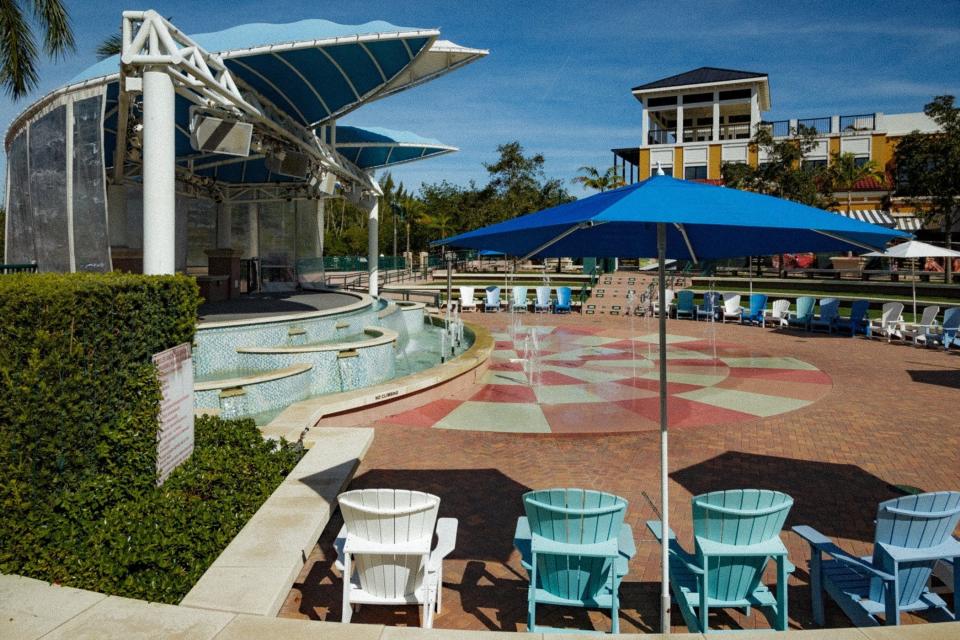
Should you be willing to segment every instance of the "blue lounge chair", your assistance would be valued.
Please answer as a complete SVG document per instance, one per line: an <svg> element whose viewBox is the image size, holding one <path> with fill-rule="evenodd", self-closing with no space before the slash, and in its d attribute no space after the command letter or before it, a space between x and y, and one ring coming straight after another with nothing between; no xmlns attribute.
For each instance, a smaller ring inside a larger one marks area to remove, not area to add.
<svg viewBox="0 0 960 640"><path fill-rule="evenodd" d="M814 620L819 626L824 624L823 590L830 595L856 626L874 626L879 624L881 615L885 625L899 625L900 612L932 609L939 617L958 621L957 613L960 609L960 543L952 534L960 518L960 492L939 492L901 497L880 503L877 516L873 556L856 557L840 549L828 538L809 526L797 526L792 529L811 545L810 578ZM954 613L950 612L942 598L928 589L927 584L935 563L941 559L952 560L954 571ZM833 559L824 559L825 554Z"/></svg>
<svg viewBox="0 0 960 640"><path fill-rule="evenodd" d="M670 576L672 592L690 632L703 633L709 632L708 617L710 608L749 608L754 606L770 610L773 615L772 626L779 631L787 628L787 576L793 569L787 558L787 551L779 535L794 500L784 493L768 490L745 489L712 492L694 497L692 503L695 550L691 555L677 543L674 532L669 531ZM777 562L777 586L775 595L760 581L770 557ZM657 539L664 543L661 521L648 521L647 526Z"/></svg>
<svg viewBox="0 0 960 640"><path fill-rule="evenodd" d="M790 327L801 327L809 331L811 322L813 318L813 312L816 300L812 297L806 296L797 297L796 304L797 310L795 314L790 314L787 316L785 326Z"/></svg>
<svg viewBox="0 0 960 640"><path fill-rule="evenodd" d="M492 311L499 312L500 308L500 288L496 286L488 286L485 291L485 298L484 311L488 312Z"/></svg>
<svg viewBox="0 0 960 640"><path fill-rule="evenodd" d="M631 527L623 523L628 501L615 495L590 490L561 488L526 493L523 497L526 516L518 519L514 542L521 555L521 564L528 572L530 583L528 590L528 631L536 632L548 629L536 626L536 605L543 604L609 609L612 620L612 633L619 633L619 586L628 569L628 561L636 554Z"/></svg>
<svg viewBox="0 0 960 640"><path fill-rule="evenodd" d="M511 302L511 307L512 311L525 312L528 310L527 293L527 287L519 286L514 286L512 289Z"/></svg>
<svg viewBox="0 0 960 640"><path fill-rule="evenodd" d="M741 316L741 323L756 324L765 327L765 317L767 298L767 294L751 294L749 302L749 309L743 309Z"/></svg>
<svg viewBox="0 0 960 640"><path fill-rule="evenodd" d="M722 307L722 294L719 292L712 291L704 293L704 304L696 306L696 320L707 319L716 319L717 312Z"/></svg>
<svg viewBox="0 0 960 640"><path fill-rule="evenodd" d="M570 287L557 287L557 298L554 307L554 313L571 313L571 303L572 293Z"/></svg>
<svg viewBox="0 0 960 640"><path fill-rule="evenodd" d="M935 332L931 329L927 329L924 335L924 344L929 345L935 342L941 344L945 350L949 350L950 346L954 344L960 346L960 335L957 334L960 329L960 307L950 307L945 310L942 324L939 332Z"/></svg>
<svg viewBox="0 0 960 640"><path fill-rule="evenodd" d="M690 290L685 289L678 292L676 306L676 317L693 319L695 318L696 309L694 303L694 292Z"/></svg>
<svg viewBox="0 0 960 640"><path fill-rule="evenodd" d="M814 331L818 329L826 329L828 333L832 333L836 323L839 318L839 301L835 298L825 298L820 300L820 314L810 320L810 330Z"/></svg>
<svg viewBox="0 0 960 640"><path fill-rule="evenodd" d="M849 331L852 338L858 333L866 335L868 331L869 321L867 316L870 303L866 300L855 300L851 306L849 317L837 319L835 325L838 332L845 332Z"/></svg>

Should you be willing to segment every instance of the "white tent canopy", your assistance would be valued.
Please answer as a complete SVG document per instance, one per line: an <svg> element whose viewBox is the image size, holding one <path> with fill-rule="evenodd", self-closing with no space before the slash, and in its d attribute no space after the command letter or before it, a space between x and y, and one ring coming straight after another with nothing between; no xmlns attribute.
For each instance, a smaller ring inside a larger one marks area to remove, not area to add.
<svg viewBox="0 0 960 640"><path fill-rule="evenodd" d="M889 248L883 252L871 252L863 255L867 257L880 257L906 259L911 259L933 257L943 257L947 258L960 257L960 252L914 240L910 240ZM914 277L912 283L913 313L916 317L916 289L915 266L914 269Z"/></svg>

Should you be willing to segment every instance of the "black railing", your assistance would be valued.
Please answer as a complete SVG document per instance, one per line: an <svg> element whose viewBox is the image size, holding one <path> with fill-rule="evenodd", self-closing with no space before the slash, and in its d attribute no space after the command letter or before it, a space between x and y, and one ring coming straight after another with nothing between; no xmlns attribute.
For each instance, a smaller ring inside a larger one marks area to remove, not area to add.
<svg viewBox="0 0 960 640"><path fill-rule="evenodd" d="M29 273L36 273L38 269L37 265L33 263L26 263L22 264L0 264L0 274Z"/></svg>
<svg viewBox="0 0 960 640"><path fill-rule="evenodd" d="M657 144L676 144L676 139L675 130L671 129L657 129L648 131L648 144L654 145Z"/></svg>
<svg viewBox="0 0 960 640"><path fill-rule="evenodd" d="M759 127L768 130L773 137L787 137L791 135L789 120L780 120L782 121L761 122Z"/></svg>
<svg viewBox="0 0 960 640"><path fill-rule="evenodd" d="M798 133L803 129L811 129L818 134L829 134L831 131L831 117L823 117L821 118L813 118L801 119L797 121L797 127Z"/></svg>
<svg viewBox="0 0 960 640"><path fill-rule="evenodd" d="M723 140L748 139L750 136L750 123L737 123L735 124L731 124L721 125L720 130L720 139Z"/></svg>
<svg viewBox="0 0 960 640"><path fill-rule="evenodd" d="M840 133L849 135L854 133L866 131L873 131L876 127L876 121L875 114L863 114L859 115L840 116Z"/></svg>
<svg viewBox="0 0 960 640"><path fill-rule="evenodd" d="M683 130L683 134L684 142L708 141L712 140L712 125L706 125L708 126L685 127Z"/></svg>

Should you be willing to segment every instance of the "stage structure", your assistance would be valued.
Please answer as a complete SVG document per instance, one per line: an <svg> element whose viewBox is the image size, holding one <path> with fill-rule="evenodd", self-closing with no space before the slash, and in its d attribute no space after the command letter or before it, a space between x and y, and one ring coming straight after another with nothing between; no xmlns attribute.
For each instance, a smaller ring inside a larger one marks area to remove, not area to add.
<svg viewBox="0 0 960 640"><path fill-rule="evenodd" d="M13 122L4 141L8 159L5 263L36 263L40 271L106 271L116 268L155 274L206 268L229 274L242 257L254 263L266 289L292 288L303 275L296 270L299 259L322 257L325 204L332 198L346 198L368 210L368 265L371 295L377 293L379 186L373 178L374 170L455 151L454 147L406 132L338 125L338 120L365 104L427 82L485 56L488 51L463 47L441 39L439 30L398 27L380 21L350 27L316 19L281 25L251 24L189 37L154 11L126 11L122 17L122 53L88 68L69 84L41 98Z"/></svg>

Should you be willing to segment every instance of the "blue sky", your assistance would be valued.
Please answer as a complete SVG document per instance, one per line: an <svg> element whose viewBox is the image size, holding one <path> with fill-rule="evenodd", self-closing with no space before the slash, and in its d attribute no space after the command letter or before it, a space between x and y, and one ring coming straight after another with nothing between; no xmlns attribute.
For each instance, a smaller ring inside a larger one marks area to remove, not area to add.
<svg viewBox="0 0 960 640"><path fill-rule="evenodd" d="M773 110L764 116L774 119L872 112L896 113L919 111L934 94L960 94L960 0L929 2L641 2L505 1L501 2L411 1L207 1L155 0L136 8L154 8L188 33L208 32L251 21L286 22L315 17L354 25L379 18L401 26L440 27L443 37L466 46L490 49L490 56L436 81L362 108L343 123L405 129L460 147L459 153L398 168L393 173L409 186L446 179L461 184L487 181L482 163L494 161L498 143L518 139L528 151L545 154L547 174L563 178L576 195L583 191L569 182L581 165L610 166L610 148L639 143L641 108L629 92L632 86L701 66L715 66L769 73ZM59 62L43 61L40 70L42 85L35 95L16 103L0 97L0 122L4 127L35 98L63 84L95 60L93 51L98 41L119 28L120 12L131 3L85 0L66 0L79 45L76 53Z"/></svg>

